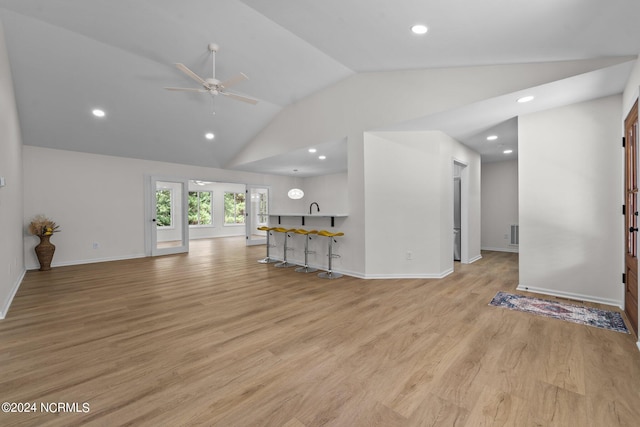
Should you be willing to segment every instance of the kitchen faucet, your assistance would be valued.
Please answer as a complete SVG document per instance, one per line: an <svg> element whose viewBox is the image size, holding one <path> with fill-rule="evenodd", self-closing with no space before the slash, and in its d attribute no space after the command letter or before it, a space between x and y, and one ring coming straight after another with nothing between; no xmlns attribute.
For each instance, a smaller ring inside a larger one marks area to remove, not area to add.
<svg viewBox="0 0 640 427"><path fill-rule="evenodd" d="M317 213L321 212L320 211L319 206L317 202L312 202L310 205L309 210L309 214L312 214L312 206L315 205L316 205L317 209Z"/></svg>

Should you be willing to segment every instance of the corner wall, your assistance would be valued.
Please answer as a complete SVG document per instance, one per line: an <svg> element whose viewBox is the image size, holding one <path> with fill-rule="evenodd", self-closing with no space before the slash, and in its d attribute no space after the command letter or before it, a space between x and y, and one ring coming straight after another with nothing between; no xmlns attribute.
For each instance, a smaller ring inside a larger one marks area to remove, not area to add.
<svg viewBox="0 0 640 427"><path fill-rule="evenodd" d="M620 125L622 96L612 96L519 117L519 165L520 259L520 289L618 306L623 305L623 293L621 260L623 256L622 177L621 136Z"/></svg>
<svg viewBox="0 0 640 427"><path fill-rule="evenodd" d="M622 123L624 122L624 118L627 116L633 105L638 98L640 94L640 57L636 62L633 68L630 76L623 93L623 97L622 101L623 107Z"/></svg>
<svg viewBox="0 0 640 427"><path fill-rule="evenodd" d="M480 155L439 131L426 132L378 132L365 134L364 151L366 258L366 278L384 278L413 277L436 278L445 276L453 271L453 160L461 161L468 166L465 175L467 182L466 204L468 213L464 230L466 262L472 262L480 257Z"/></svg>
<svg viewBox="0 0 640 427"><path fill-rule="evenodd" d="M22 146L18 116L14 93L11 73L1 21L0 23L0 176L4 177L6 185L0 188L0 240L0 319L5 317L15 294L25 273L23 253L23 193L22 170Z"/></svg>

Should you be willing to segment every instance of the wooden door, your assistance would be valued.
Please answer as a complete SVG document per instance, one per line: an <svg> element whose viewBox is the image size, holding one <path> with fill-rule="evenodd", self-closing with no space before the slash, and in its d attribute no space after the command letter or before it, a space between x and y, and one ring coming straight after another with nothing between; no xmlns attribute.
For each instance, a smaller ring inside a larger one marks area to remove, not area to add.
<svg viewBox="0 0 640 427"><path fill-rule="evenodd" d="M626 196L625 217L626 238L625 273L625 311L637 336L638 332L638 261L637 257L638 241L638 150L638 103L637 101L625 120L625 192Z"/></svg>

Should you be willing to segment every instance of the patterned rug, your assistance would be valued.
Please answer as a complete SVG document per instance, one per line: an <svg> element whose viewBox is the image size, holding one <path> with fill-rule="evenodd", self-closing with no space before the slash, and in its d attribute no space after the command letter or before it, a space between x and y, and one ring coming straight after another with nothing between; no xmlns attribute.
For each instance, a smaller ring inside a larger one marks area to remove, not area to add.
<svg viewBox="0 0 640 427"><path fill-rule="evenodd" d="M502 292L498 292L489 305L507 308L510 309L563 320L576 323L625 333L629 332L620 313L588 307L572 305L560 302L546 300Z"/></svg>

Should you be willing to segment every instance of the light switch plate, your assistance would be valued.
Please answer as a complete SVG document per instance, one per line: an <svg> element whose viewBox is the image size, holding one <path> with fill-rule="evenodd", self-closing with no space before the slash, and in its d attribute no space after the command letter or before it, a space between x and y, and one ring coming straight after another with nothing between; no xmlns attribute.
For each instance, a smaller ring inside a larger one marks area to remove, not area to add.
<svg viewBox="0 0 640 427"><path fill-rule="evenodd" d="M4 187L6 185L5 180L5 178L1 176L0 177L0 187Z"/></svg>

